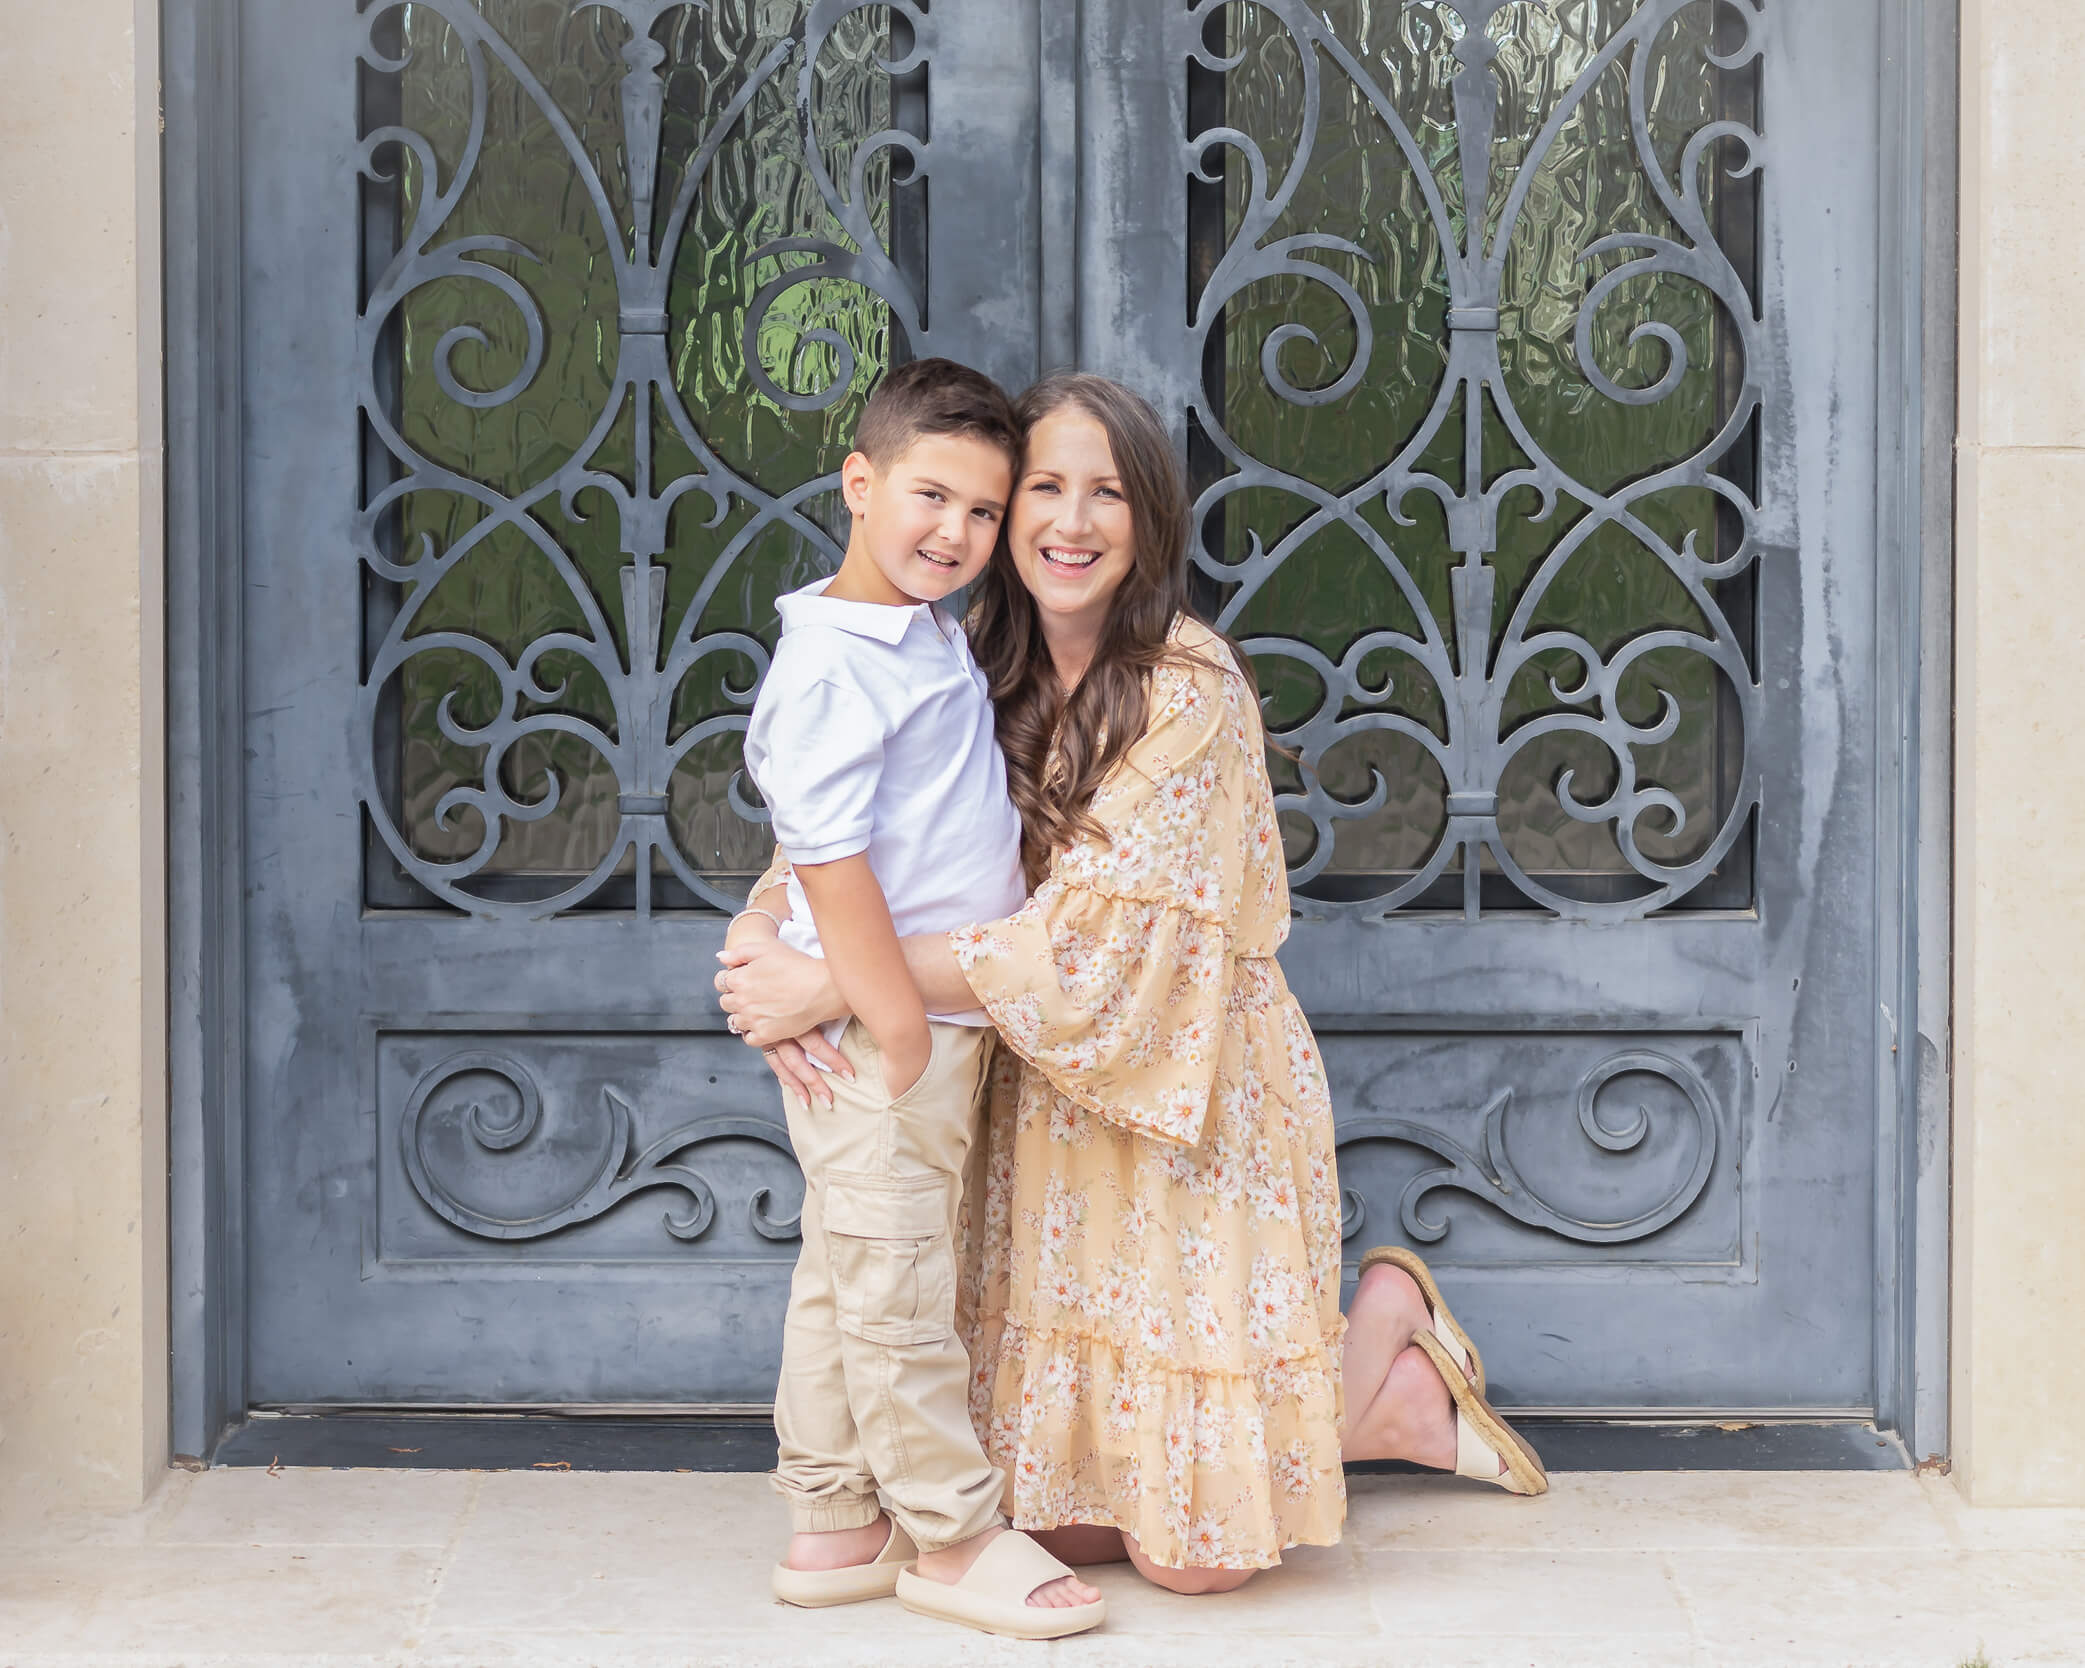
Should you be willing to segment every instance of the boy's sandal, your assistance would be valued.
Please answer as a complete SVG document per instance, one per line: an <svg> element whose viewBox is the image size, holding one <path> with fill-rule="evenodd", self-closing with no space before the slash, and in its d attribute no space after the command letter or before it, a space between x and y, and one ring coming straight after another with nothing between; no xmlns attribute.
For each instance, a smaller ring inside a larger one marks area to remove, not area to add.
<svg viewBox="0 0 2085 1668"><path fill-rule="evenodd" d="M1455 1405L1457 1446L1456 1474L1499 1486L1517 1495L1536 1496L1550 1489L1546 1471L1535 1452L1480 1394L1442 1341L1430 1331L1420 1330L1413 1339L1428 1355L1448 1388Z"/></svg>
<svg viewBox="0 0 2085 1668"><path fill-rule="evenodd" d="M1037 1589L1074 1572L1022 1532L1007 1528L982 1551L958 1583L936 1582L909 1568L897 1577L896 1594L906 1610L1002 1636L1027 1640L1055 1639L1091 1629L1106 1619L1105 1599L1074 1607L1048 1608L1030 1605L1027 1601Z"/></svg>
<svg viewBox="0 0 2085 1668"><path fill-rule="evenodd" d="M779 1563L772 1570L772 1592L779 1601L801 1607L825 1607L891 1597L902 1573L918 1555L915 1544L893 1518L887 1540L879 1555L868 1563L826 1570L798 1570Z"/></svg>
<svg viewBox="0 0 2085 1668"><path fill-rule="evenodd" d="M1405 1272L1420 1289L1433 1320L1433 1332L1456 1359L1462 1371L1473 1383L1478 1395L1484 1396L1487 1386L1485 1367L1475 1345L1449 1311L1439 1287L1423 1259L1415 1252L1403 1246L1385 1245L1368 1250L1362 1257L1358 1271L1364 1275L1373 1266L1388 1265Z"/></svg>

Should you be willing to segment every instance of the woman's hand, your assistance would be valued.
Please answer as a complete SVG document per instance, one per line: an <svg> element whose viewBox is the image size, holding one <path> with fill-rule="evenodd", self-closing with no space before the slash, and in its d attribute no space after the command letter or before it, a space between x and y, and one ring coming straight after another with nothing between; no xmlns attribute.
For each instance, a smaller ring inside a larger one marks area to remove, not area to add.
<svg viewBox="0 0 2085 1668"><path fill-rule="evenodd" d="M742 1040L759 1050L785 1091L794 1091L809 1102L829 1109L833 1103L831 1090L814 1059L851 1080L854 1069L817 1028L839 1013L816 1011L822 1001L827 1008L834 999L825 963L784 946L771 935L718 953L724 966L715 979L721 1007L730 1015ZM799 1018L789 1018L792 997L800 1008Z"/></svg>
<svg viewBox="0 0 2085 1668"><path fill-rule="evenodd" d="M715 981L721 1008L735 1020L738 1034L759 1049L806 1036L826 1022L847 1016L825 962L770 939L719 951L718 958L723 965Z"/></svg>
<svg viewBox="0 0 2085 1668"><path fill-rule="evenodd" d="M812 1063L813 1056L826 1061L837 1072L851 1078L853 1069L820 1032L812 1030L800 1038L766 1046L761 1051L766 1062L785 1091L793 1091L810 1102L829 1110L833 1104L833 1096L826 1079L829 1074Z"/></svg>

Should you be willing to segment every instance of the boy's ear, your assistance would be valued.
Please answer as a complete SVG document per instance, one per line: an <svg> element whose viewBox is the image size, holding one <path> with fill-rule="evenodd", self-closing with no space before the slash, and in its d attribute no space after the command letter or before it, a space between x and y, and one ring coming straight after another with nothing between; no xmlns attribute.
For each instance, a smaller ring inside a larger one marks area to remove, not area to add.
<svg viewBox="0 0 2085 1668"><path fill-rule="evenodd" d="M871 486L878 472L872 460L864 453L856 451L850 453L843 462L840 473L844 501L851 515L858 517L866 514Z"/></svg>

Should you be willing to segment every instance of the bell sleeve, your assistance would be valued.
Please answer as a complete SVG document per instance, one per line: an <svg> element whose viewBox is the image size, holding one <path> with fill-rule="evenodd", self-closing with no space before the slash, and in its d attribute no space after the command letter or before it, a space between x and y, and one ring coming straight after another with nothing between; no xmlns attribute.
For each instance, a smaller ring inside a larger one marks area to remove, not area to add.
<svg viewBox="0 0 2085 1668"><path fill-rule="evenodd" d="M1097 793L1092 810L1104 833L1055 853L1049 874L1026 905L1011 917L951 934L954 953L1006 1043L1079 1107L1127 1130L1184 1146L1197 1145L1217 1086L1247 840L1257 825L1249 795L1250 698L1221 644L1212 643L1201 660L1163 666L1154 676L1147 730Z"/></svg>

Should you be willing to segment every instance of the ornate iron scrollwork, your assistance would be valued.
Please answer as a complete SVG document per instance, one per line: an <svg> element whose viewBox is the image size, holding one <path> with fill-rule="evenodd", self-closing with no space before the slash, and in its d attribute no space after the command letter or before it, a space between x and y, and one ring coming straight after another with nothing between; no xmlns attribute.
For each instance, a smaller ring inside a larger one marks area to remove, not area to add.
<svg viewBox="0 0 2085 1668"><path fill-rule="evenodd" d="M399 1132L401 1154L410 1184L430 1209L454 1226L477 1237L503 1241L535 1240L605 1214L637 1195L664 1187L686 1195L688 1208L662 1217L668 1233L681 1241L698 1241L714 1223L717 1206L714 1185L686 1161L695 1150L722 1139L759 1142L795 1161L786 1132L768 1119L724 1113L687 1122L636 1150L636 1108L630 1097L613 1085L603 1086L599 1104L608 1129L598 1160L563 1201L525 1216L495 1216L470 1205L440 1178L428 1141L434 1119L455 1119L478 1149L495 1154L513 1151L535 1135L543 1121L543 1095L528 1069L506 1053L473 1049L444 1060L421 1076L405 1105ZM770 1189L755 1190L746 1206L749 1226L762 1240L787 1241L800 1237L800 1214L773 1215ZM515 1098L510 1116L488 1113L483 1093L472 1094L472 1081L487 1077L507 1086ZM446 1089L456 1090L453 1100L442 1099Z"/></svg>
<svg viewBox="0 0 2085 1668"><path fill-rule="evenodd" d="M1427 858L1367 897L1311 895L1307 913L1380 917L1412 902L1461 862L1464 912L1475 919L1487 858L1525 899L1562 917L1599 921L1636 919L1685 897L1726 858L1758 803L1759 682L1714 588L1756 562L1759 510L1718 467L1761 408L1758 325L1744 279L1719 243L1704 196L1704 171L1721 165L1734 180L1757 170L1759 135L1738 121L1712 120L1686 138L1674 168L1653 143L1645 82L1654 42L1690 7L1706 7L1743 32L1738 44L1705 55L1725 72L1751 65L1763 49L1761 0L1642 0L1555 99L1499 203L1491 174L1500 100L1494 23L1510 0L1430 0L1409 9L1459 32L1453 48L1454 141L1463 193L1452 209L1432 155L1392 96L1382 68L1341 39L1329 12L1300 0L1255 0L1253 12L1285 29L1301 71L1282 108L1300 107L1300 126L1279 179L1260 140L1233 125L1209 127L1183 140L1182 163L1196 181L1241 191L1235 229L1194 305L1191 340L1201 365L1228 302L1269 279L1320 287L1344 313L1351 356L1324 387L1297 387L1280 363L1294 343L1325 349L1317 331L1294 321L1274 325L1259 347L1258 372L1278 399L1303 408L1345 398L1369 372L1376 336L1361 295L1327 259L1369 260L1358 243L1320 231L1273 235L1312 164L1333 72L1344 77L1391 137L1431 222L1447 293L1445 370L1428 414L1365 479L1336 490L1256 458L1226 426L1226 390L1198 383L1189 406L1224 467L1197 503L1197 565L1227 591L1220 622L1232 628L1290 559L1329 529L1366 547L1417 624L1364 631L1335 658L1290 635L1249 635L1247 650L1316 680L1317 705L1275 736L1302 758L1304 786L1278 795L1279 809L1309 823L1315 842L1291 875L1304 888L1331 862L1337 824L1378 811L1390 787L1379 769L1360 798L1341 798L1323 785L1318 767L1332 748L1373 731L1400 736L1445 779L1445 819ZM1628 231L1593 238L1577 252L1581 264L1626 256L1591 281L1578 307L1575 342L1582 374L1605 400L1638 407L1668 399L1690 367L1686 340L1656 319L1637 324L1625 341L1662 343L1665 369L1645 386L1626 386L1600 364L1593 324L1625 286L1656 276L1698 285L1712 297L1742 373L1719 428L1688 455L1607 491L1572 478L1522 417L1500 358L1502 275L1541 163L1596 85L1626 59L1628 120L1641 177L1677 236ZM1657 861L1640 844L1645 829L1676 838L1687 818L1678 797L1642 776L1641 755L1673 736L1681 713L1669 688L1647 722L1625 715L1621 684L1648 655L1703 656L1732 692L1744 750L1713 836L1685 861ZM1552 784L1555 803L1571 821L1610 828L1634 895L1588 899L1557 887L1517 859L1500 827L1501 780L1531 745L1563 733L1585 738L1612 761L1612 785L1583 797L1568 768ZM1543 620L1544 603L1576 555L1598 536L1629 539L1678 582L1702 627L1645 630L1609 648ZM1533 495L1532 521L1548 521L1566 496L1585 513L1539 560L1498 631L1494 565L1502 506L1517 494ZM1435 499L1453 552L1448 619L1440 619L1409 564L1364 508L1408 529L1419 497ZM1691 489L1716 496L1741 531L1722 555L1662 535L1643 513L1659 497ZM1302 502L1294 523L1269 549L1255 533L1246 549L1209 549L1206 530L1227 501L1271 490ZM1392 709L1390 679L1363 673L1390 653L1431 683L1443 718L1439 726ZM1244 61L1212 47L1204 30L1240 0L1197 0L1194 58L1206 71L1227 75ZM1532 667L1544 672L1552 705L1518 721L1509 714L1509 688ZM1421 461L1460 412L1462 479L1454 483ZM1487 431L1487 406L1507 437Z"/></svg>
<svg viewBox="0 0 2085 1668"><path fill-rule="evenodd" d="M1585 1244L1614 1244L1646 1239L1682 1217L1701 1195L1713 1169L1718 1147L1718 1116L1714 1099L1701 1074L1685 1061L1655 1050L1633 1050L1613 1055L1588 1072L1577 1087L1576 1118L1582 1133L1604 1153L1625 1154L1639 1149L1653 1127L1651 1111L1639 1104L1631 1121L1616 1129L1602 1119L1597 1102L1608 1085L1627 1074L1649 1074L1673 1084L1684 1096L1695 1127L1695 1146L1689 1170L1665 1195L1624 1219L1591 1220L1571 1215L1545 1200L1511 1159L1504 1122L1514 1097L1510 1087L1495 1092L1482 1113L1481 1151L1473 1152L1436 1128L1402 1119L1366 1116L1341 1120L1338 1147L1342 1152L1361 1143L1395 1141L1441 1157L1444 1165L1422 1171L1408 1182L1398 1201L1403 1233L1421 1243L1439 1242L1451 1224L1421 1213L1427 1196L1446 1189L1465 1193L1527 1225ZM1367 1205L1357 1190L1342 1188L1342 1237L1355 1239L1366 1227Z"/></svg>
<svg viewBox="0 0 2085 1668"><path fill-rule="evenodd" d="M622 179L615 179L521 52L468 0L392 0L369 9L363 59L376 74L398 76L410 61L381 44L401 11L433 14L454 32L467 67L470 107L461 156L441 158L428 138L403 125L379 125L362 140L358 164L370 181L392 180L409 155L423 186L389 263L371 285L359 324L359 406L394 476L370 492L355 524L356 549L371 575L399 588L399 606L370 653L356 720L361 798L379 836L405 874L445 902L484 916L547 917L585 902L622 866L634 871L636 912L650 912L655 855L694 896L720 908L737 905L672 839L667 812L671 778L692 750L742 729L769 652L746 630L703 630L704 614L762 535L784 527L836 565L840 552L805 506L836 483L830 474L770 492L722 460L684 400L669 361L668 281L721 146L758 96L798 61L794 100L806 174L853 246L808 237L770 239L746 260L791 259L752 296L743 324L747 376L770 401L800 412L832 405L854 379L853 349L833 330L802 333L785 376L798 377L806 350L831 350L838 373L807 393L783 386L761 362L760 334L780 299L800 286L837 277L875 293L915 352L930 352L918 304L870 223L864 174L874 157L895 152L924 180L931 146L913 134L887 128L857 141L846 191L833 177L813 83L827 42L865 0L810 0L792 37L745 67L735 92L713 111L679 178L655 248L666 52L653 32L685 0L584 0L572 14L613 14L628 30L621 52ZM499 387L475 388L454 368L458 350L489 341L478 324L456 324L432 348L433 376L446 398L474 411L511 403L542 373L547 347L543 309L520 271L542 263L524 242L503 235L442 236L477 172L487 143L488 84L494 68L541 116L600 226L616 299L611 389L584 441L560 465L511 495L426 455L395 418L385 336L408 297L438 279L467 280L526 324L520 366ZM439 860L417 849L379 776L383 690L410 660L437 650L463 659L496 691L488 712L466 713L453 687L438 706L440 736L481 756L481 769L440 796L432 821L446 831L473 814L483 829L474 848ZM514 787L505 766L520 743L553 736L575 738L612 768L619 825L598 860L541 896L495 897L479 886L508 831L555 813L562 789L555 770L534 797ZM556 573L584 627L545 631L510 655L471 631L426 628L427 601L496 536L517 536ZM551 508L577 523L581 494L602 495L619 521L623 647L594 587L543 518ZM706 501L710 529L749 509L687 601L668 617L668 516L689 497ZM412 549L387 549L384 530L412 494L450 494L481 512L446 548L424 535ZM672 732L676 692L701 668L720 681L728 708ZM911 50L881 68L895 77L924 64L931 44L927 14L909 0L881 0L882 11L911 29ZM576 675L599 680L613 720L595 721L562 700ZM599 463L602 447L619 425L635 426L634 465L626 478ZM670 476L655 467L655 428L694 464ZM766 819L732 778L729 809L748 823Z"/></svg>

